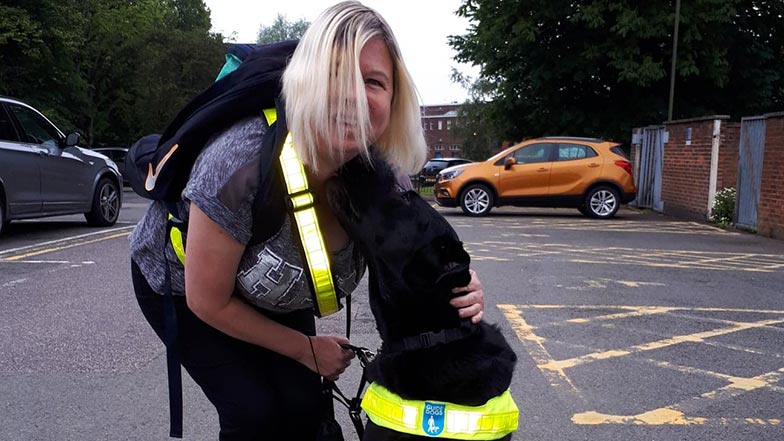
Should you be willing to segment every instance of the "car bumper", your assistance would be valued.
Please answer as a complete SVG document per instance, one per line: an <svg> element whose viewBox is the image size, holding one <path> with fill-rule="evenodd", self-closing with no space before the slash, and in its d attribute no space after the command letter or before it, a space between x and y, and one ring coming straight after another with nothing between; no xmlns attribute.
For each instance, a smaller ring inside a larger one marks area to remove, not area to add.
<svg viewBox="0 0 784 441"><path fill-rule="evenodd" d="M632 201L636 198L636 192L628 192L623 194L621 198L623 204L626 204Z"/></svg>
<svg viewBox="0 0 784 441"><path fill-rule="evenodd" d="M458 207L457 200L453 198L440 197L436 197L435 199L437 204L440 206L447 207Z"/></svg>

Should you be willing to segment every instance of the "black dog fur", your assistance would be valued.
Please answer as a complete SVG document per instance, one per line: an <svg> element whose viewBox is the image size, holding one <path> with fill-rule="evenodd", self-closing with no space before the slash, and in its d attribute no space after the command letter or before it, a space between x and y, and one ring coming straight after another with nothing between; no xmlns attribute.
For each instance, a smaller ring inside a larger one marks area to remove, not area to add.
<svg viewBox="0 0 784 441"><path fill-rule="evenodd" d="M496 326L481 322L470 335L459 340L425 349L392 352L386 349L390 342L427 332L460 327L461 322L456 309L448 303L455 295L452 288L466 286L470 280L469 267L470 259L457 235L446 220L414 191L401 192L396 185L394 173L382 159L372 158L372 167L365 158L359 157L346 164L335 178L328 183L328 197L330 205L344 228L359 247L368 264L370 303L383 344L380 353L368 367L368 378L406 399L452 402L472 406L480 405L504 392L510 385L517 356ZM391 431L369 422L363 440L411 440L428 438ZM510 434L502 439L512 439Z"/></svg>

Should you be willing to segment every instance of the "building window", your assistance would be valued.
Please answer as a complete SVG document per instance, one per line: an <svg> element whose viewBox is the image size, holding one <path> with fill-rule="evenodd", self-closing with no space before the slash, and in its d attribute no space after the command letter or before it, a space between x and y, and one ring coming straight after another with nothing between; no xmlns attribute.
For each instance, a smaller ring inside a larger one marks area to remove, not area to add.
<svg viewBox="0 0 784 441"><path fill-rule="evenodd" d="M451 130L452 128L452 120L447 120L447 130Z"/></svg>
<svg viewBox="0 0 784 441"><path fill-rule="evenodd" d="M444 150L444 146L441 144L436 144L434 150L439 151L440 151Z"/></svg>
<svg viewBox="0 0 784 441"><path fill-rule="evenodd" d="M460 145L458 144L452 144L449 146L449 150L452 151L459 151L460 149Z"/></svg>
<svg viewBox="0 0 784 441"><path fill-rule="evenodd" d="M433 122L429 122L429 130L432 131L433 129Z"/></svg>
<svg viewBox="0 0 784 441"><path fill-rule="evenodd" d="M438 120L438 130L443 130L442 124L442 120Z"/></svg>

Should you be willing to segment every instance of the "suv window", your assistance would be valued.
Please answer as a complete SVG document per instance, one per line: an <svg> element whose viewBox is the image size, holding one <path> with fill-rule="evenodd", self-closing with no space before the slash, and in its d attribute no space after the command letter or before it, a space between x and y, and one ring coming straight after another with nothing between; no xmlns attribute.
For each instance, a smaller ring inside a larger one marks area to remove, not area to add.
<svg viewBox="0 0 784 441"><path fill-rule="evenodd" d="M126 153L125 151L121 150L110 150L106 151L101 151L99 152L107 156L113 161L116 163L120 163L125 161Z"/></svg>
<svg viewBox="0 0 784 441"><path fill-rule="evenodd" d="M598 156L596 152L591 148L587 146L574 144L558 144L558 150L557 161L565 161L589 158Z"/></svg>
<svg viewBox="0 0 784 441"><path fill-rule="evenodd" d="M446 161L431 160L426 163L425 168L442 168L446 167L447 163Z"/></svg>
<svg viewBox="0 0 784 441"><path fill-rule="evenodd" d="M627 160L629 160L629 158L622 148L618 146L615 146L610 148L610 151L622 157Z"/></svg>
<svg viewBox="0 0 784 441"><path fill-rule="evenodd" d="M18 142L19 138L9 116L6 111L4 107L0 103L0 140Z"/></svg>
<svg viewBox="0 0 784 441"><path fill-rule="evenodd" d="M540 144L535 144L524 147L517 150L512 154L517 164L525 164L546 162L550 162L550 152L553 144L545 143Z"/></svg>
<svg viewBox="0 0 784 441"><path fill-rule="evenodd" d="M8 104L9 109L15 115L23 130L22 137L22 141L35 144L44 144L52 146L58 146L60 141L60 136L56 129L36 112L26 107L13 104Z"/></svg>

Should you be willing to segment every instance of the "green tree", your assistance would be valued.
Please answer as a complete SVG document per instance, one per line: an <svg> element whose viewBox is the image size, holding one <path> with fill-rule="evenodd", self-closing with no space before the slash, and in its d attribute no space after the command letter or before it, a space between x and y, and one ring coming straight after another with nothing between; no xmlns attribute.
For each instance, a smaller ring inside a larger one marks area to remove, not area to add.
<svg viewBox="0 0 784 441"><path fill-rule="evenodd" d="M15 0L4 0L0 10L0 93L25 100L44 112L66 131L78 130L83 136L81 144L87 146L110 145L128 145L142 134L161 131L183 105L213 82L222 64L226 46L221 35L210 33L209 11L201 0Z"/></svg>
<svg viewBox="0 0 784 441"><path fill-rule="evenodd" d="M309 27L310 23L303 19L291 22L287 20L285 16L278 14L274 22L268 26L262 25L259 30L257 39L257 43L261 44L265 44L294 39L299 39Z"/></svg>
<svg viewBox="0 0 784 441"><path fill-rule="evenodd" d="M489 158L494 150L500 147L503 141L492 119L488 117L488 105L480 99L482 95L481 89L484 83L482 79L474 81L453 68L451 77L453 81L468 89L472 98L463 104L458 111L456 130L456 137L464 140L461 149L461 156L475 161L481 161Z"/></svg>
<svg viewBox="0 0 784 441"><path fill-rule="evenodd" d="M467 34L450 37L450 44L457 52L456 60L480 66L480 82L473 87L474 100L488 102L479 110L508 140L548 134L596 136L621 140L629 139L631 127L660 122L666 120L675 3L670 0L648 0L644 2L621 0L464 0L457 14L468 19L471 25ZM675 94L674 119L711 114L729 114L735 117L782 109L784 103L784 29L780 25L784 2L763 0L695 0L682 3Z"/></svg>

